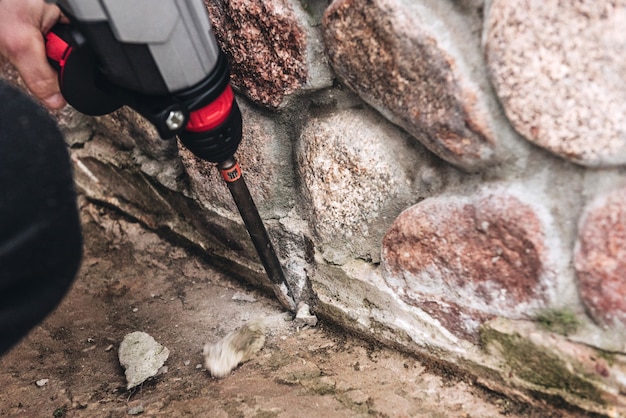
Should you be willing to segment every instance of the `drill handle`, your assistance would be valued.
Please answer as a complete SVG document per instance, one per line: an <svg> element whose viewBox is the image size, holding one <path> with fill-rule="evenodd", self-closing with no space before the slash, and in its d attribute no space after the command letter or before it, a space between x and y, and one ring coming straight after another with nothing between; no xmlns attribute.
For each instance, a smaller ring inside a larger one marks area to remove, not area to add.
<svg viewBox="0 0 626 418"><path fill-rule="evenodd" d="M97 58L91 49L86 44L83 37L68 24L57 24L51 31L46 34L46 51L49 62L57 72L60 89L67 102L84 114L96 116L112 113L124 104L119 91L115 94L116 87L107 81L98 70Z"/></svg>

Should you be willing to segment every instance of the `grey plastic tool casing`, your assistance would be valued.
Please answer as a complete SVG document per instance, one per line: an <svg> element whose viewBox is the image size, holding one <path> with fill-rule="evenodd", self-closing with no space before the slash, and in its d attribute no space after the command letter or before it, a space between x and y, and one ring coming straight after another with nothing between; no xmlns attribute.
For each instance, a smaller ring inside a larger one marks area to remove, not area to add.
<svg viewBox="0 0 626 418"><path fill-rule="evenodd" d="M218 46L212 32L206 9L202 0L55 0L62 9L78 20L88 22L107 22L119 42L144 44L148 47L170 92L175 92L195 85L209 75L216 64L219 54Z"/></svg>

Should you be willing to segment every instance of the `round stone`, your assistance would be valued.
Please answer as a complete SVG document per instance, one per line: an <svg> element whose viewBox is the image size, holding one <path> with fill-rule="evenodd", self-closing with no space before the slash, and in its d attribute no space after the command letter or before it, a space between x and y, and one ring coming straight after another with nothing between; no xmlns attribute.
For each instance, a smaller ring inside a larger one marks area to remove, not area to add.
<svg viewBox="0 0 626 418"><path fill-rule="evenodd" d="M507 115L516 130L531 142L573 162L588 166L608 166L626 163L626 85L623 78L626 73L626 38L623 33L626 22L626 0L565 2L554 0L528 0L520 8L518 3L505 0L493 0L486 23L486 56L493 83Z"/></svg>

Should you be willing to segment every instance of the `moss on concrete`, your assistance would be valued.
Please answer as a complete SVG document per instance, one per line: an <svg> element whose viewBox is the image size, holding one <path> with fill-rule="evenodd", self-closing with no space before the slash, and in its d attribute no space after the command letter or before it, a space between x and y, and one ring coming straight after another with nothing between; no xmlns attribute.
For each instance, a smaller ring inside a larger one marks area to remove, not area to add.
<svg viewBox="0 0 626 418"><path fill-rule="evenodd" d="M561 310L557 309L545 309L536 315L535 319L541 327L551 332L566 336L575 333L580 326L580 322L577 317L576 314L566 309Z"/></svg>
<svg viewBox="0 0 626 418"><path fill-rule="evenodd" d="M566 362L555 354L525 339L518 334L511 334L503 333L489 327L482 327L480 334L482 346L489 351L496 346L513 375L529 384L543 388L550 392L560 392L602 405L606 405L601 393L594 383L574 373L568 366Z"/></svg>

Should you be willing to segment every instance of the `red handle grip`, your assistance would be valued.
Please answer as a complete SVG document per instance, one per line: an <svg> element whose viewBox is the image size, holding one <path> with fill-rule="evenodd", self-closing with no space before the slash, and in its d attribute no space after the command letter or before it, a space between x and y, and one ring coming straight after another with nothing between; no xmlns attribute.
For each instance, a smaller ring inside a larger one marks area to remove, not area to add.
<svg viewBox="0 0 626 418"><path fill-rule="evenodd" d="M52 67L56 69L59 75L59 85L62 93L67 102L79 111L88 115L104 115L112 112L123 105L121 100L113 96L107 88L96 82L96 74L98 66L96 58L92 51L84 44L73 43L74 33L71 25L63 24L57 24L45 35L46 45L46 54Z"/></svg>
<svg viewBox="0 0 626 418"><path fill-rule="evenodd" d="M72 48L69 44L58 35L52 31L51 31L46 34L46 53L49 60L53 66L58 71L62 71L69 56L71 54Z"/></svg>

